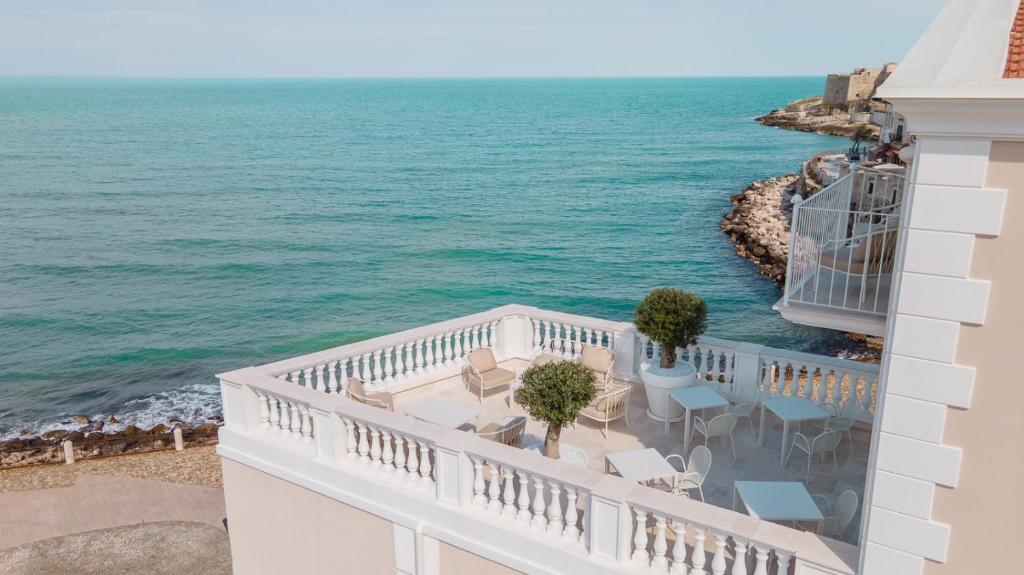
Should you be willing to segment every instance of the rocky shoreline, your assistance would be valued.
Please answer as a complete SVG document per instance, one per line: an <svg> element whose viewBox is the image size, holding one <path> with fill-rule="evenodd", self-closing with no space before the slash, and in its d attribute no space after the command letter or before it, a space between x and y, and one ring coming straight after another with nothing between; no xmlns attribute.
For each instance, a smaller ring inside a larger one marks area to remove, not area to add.
<svg viewBox="0 0 1024 575"><path fill-rule="evenodd" d="M64 461L63 441L72 441L75 460L174 449L174 429L181 428L185 446L196 446L216 443L221 420L215 416L208 422L192 425L171 421L170 425L158 424L148 429L143 429L131 425L113 432L103 429L118 422L115 417L95 421L83 416L77 416L71 420L79 428L71 430L57 430L36 434L26 431L19 437L0 442L0 469L47 463L60 463Z"/></svg>
<svg viewBox="0 0 1024 575"><path fill-rule="evenodd" d="M851 137L862 127L870 128L872 139L877 139L879 128L866 122L850 120L848 112L837 110L829 110L824 107L820 96L794 101L782 109L774 110L766 115L754 119L764 125L799 131L812 132L828 135Z"/></svg>

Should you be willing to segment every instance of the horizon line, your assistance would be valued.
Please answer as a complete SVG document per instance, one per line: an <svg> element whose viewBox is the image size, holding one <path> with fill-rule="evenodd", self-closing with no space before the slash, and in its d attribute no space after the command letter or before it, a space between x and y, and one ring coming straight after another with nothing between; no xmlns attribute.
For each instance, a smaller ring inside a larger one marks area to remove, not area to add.
<svg viewBox="0 0 1024 575"><path fill-rule="evenodd" d="M827 76L827 74L785 74L777 75L755 74L662 75L576 75L468 76L357 76L213 76L137 75L49 74L0 74L0 79L83 79L106 80L282 80L483 80L607 80L630 79L728 79L759 78L815 78Z"/></svg>

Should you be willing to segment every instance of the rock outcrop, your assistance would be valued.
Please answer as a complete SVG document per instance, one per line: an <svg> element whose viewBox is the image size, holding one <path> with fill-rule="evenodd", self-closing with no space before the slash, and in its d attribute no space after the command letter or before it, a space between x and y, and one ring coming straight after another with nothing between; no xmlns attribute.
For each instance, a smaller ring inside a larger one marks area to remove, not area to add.
<svg viewBox="0 0 1024 575"><path fill-rule="evenodd" d="M724 216L719 226L735 244L737 254L754 262L759 273L770 277L784 286L789 246L789 232L792 207L790 201L800 177L795 173L766 180L757 180L732 198L733 210Z"/></svg>
<svg viewBox="0 0 1024 575"><path fill-rule="evenodd" d="M848 112L828 109L822 105L822 98L817 96L796 101L791 103L783 109L775 110L764 116L755 119L762 124L786 129L849 137L854 135L861 127L866 126L872 130L872 139L877 139L879 128L866 122L854 121L850 120Z"/></svg>

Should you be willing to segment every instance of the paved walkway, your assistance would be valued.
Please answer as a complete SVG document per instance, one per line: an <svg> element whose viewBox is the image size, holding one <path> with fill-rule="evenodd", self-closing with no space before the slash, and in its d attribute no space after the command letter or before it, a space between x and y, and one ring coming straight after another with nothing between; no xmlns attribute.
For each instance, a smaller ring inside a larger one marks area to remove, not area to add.
<svg viewBox="0 0 1024 575"><path fill-rule="evenodd" d="M175 521L204 523L223 530L226 513L223 492L219 489L125 477L83 475L76 478L75 484L69 487L0 493L0 551L45 539L77 533L143 523Z"/></svg>

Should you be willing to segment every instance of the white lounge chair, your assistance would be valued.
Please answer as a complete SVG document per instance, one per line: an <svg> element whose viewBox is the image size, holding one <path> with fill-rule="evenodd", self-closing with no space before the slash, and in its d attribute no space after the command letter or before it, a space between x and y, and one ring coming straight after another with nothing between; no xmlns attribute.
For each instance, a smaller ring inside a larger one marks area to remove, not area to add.
<svg viewBox="0 0 1024 575"><path fill-rule="evenodd" d="M475 385L479 391L479 400L482 404L485 391L489 391L507 386L510 387L516 378L516 373L510 370L498 367L493 351L488 348L479 348L470 352L467 357L466 379L467 385Z"/></svg>

